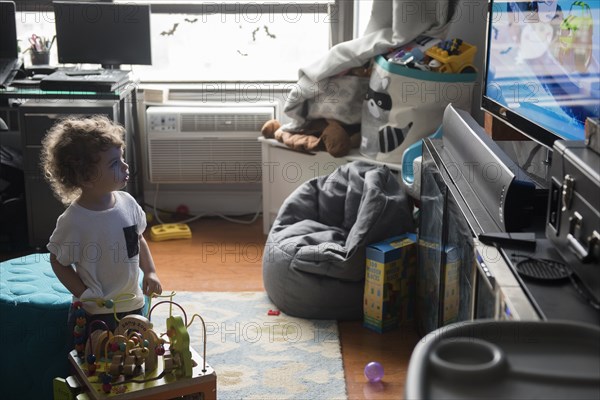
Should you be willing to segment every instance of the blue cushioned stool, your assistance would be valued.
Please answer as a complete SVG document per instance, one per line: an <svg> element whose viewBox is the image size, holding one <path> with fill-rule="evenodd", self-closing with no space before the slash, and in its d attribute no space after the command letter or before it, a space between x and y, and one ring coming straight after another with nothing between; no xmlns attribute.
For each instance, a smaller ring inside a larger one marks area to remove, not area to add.
<svg viewBox="0 0 600 400"><path fill-rule="evenodd" d="M2 343L2 360L0 364L0 375L2 379L2 399L53 399L52 382L55 377L65 377L69 375L69 366L67 356L71 344L67 324L68 311L72 300L71 294L59 281L52 270L48 254L33 254L0 263L0 343Z"/></svg>

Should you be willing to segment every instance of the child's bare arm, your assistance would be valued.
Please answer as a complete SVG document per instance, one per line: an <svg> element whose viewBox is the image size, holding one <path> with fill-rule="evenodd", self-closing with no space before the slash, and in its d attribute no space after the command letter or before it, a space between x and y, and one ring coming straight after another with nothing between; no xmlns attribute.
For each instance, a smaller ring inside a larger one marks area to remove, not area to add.
<svg viewBox="0 0 600 400"><path fill-rule="evenodd" d="M162 287L155 268L154 262L147 243L144 237L140 234L139 238L140 242L140 268L144 274L142 291L145 295L158 294L162 294Z"/></svg>
<svg viewBox="0 0 600 400"><path fill-rule="evenodd" d="M71 265L65 266L59 263L55 255L51 253L50 258L51 265L53 270L55 274L59 280L74 296L79 298L87 288Z"/></svg>

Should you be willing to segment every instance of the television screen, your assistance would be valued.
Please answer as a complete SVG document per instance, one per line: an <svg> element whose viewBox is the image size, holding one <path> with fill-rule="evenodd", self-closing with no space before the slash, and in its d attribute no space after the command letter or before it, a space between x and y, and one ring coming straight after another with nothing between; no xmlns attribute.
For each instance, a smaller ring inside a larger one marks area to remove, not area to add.
<svg viewBox="0 0 600 400"><path fill-rule="evenodd" d="M55 15L56 36L58 55L58 62L63 63L77 63L100 64L106 68L114 68L124 64L132 64L151 65L150 6L132 3L122 4L105 3L63 2L58 1L53 3Z"/></svg>
<svg viewBox="0 0 600 400"><path fill-rule="evenodd" d="M529 137L550 148L555 140L584 140L584 124L587 117L598 117L600 113L600 69L599 65L600 27L600 0L581 1L565 0L525 1L512 1L492 0L488 17L488 32L486 56L486 70L482 103L482 108L505 121Z"/></svg>

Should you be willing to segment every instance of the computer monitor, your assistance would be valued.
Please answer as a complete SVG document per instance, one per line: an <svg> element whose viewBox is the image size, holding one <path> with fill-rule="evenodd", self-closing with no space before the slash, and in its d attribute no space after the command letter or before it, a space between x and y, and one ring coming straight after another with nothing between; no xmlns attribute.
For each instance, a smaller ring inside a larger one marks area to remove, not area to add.
<svg viewBox="0 0 600 400"><path fill-rule="evenodd" d="M17 33L16 28L16 7L14 1L0 1L0 59L16 59L18 55Z"/></svg>
<svg viewBox="0 0 600 400"><path fill-rule="evenodd" d="M151 65L150 5L130 3L125 4L72 2L54 1L54 5L58 59L59 63L72 63L101 64L103 68L118 68L122 64L130 64Z"/></svg>
<svg viewBox="0 0 600 400"><path fill-rule="evenodd" d="M555 140L584 140L584 124L587 117L598 117L600 113L600 67L599 63L600 31L600 2L596 0L583 1L567 0L522 1L491 0L489 11L484 85L482 101L482 108L546 147L551 148Z"/></svg>

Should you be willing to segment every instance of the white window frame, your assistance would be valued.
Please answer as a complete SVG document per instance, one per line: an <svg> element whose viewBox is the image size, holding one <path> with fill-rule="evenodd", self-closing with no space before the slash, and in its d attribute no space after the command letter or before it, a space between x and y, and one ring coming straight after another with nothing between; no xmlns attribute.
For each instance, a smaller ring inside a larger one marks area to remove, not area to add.
<svg viewBox="0 0 600 400"><path fill-rule="evenodd" d="M188 1L148 0L114 0L115 3L137 3L150 4L152 13L178 13L196 15L220 13L225 14L235 14L246 9L252 12L258 11L266 14L283 13L288 12L313 13L327 14L331 22L330 46L353 39L354 29L354 3L361 0L332 0L328 3L306 0L284 1L253 1L246 4L236 0L224 1L188 0Z"/></svg>
<svg viewBox="0 0 600 400"><path fill-rule="evenodd" d="M283 1L271 0L258 0L252 3L254 7L261 7L263 11L272 13L276 12L280 13L286 11L287 7L293 7L301 12L320 13L328 14L331 18L330 46L352 39L356 29L355 22L356 3L362 0L331 0L330 4L306 0ZM179 0L171 1L165 0L79 0L77 1L128 3L137 3L150 4L152 8L152 13L175 13L192 14L215 13L215 9L220 13L237 13L235 5L240 3L236 0L224 1L190 0L185 1ZM52 11L52 0L15 0L18 12L43 12Z"/></svg>

